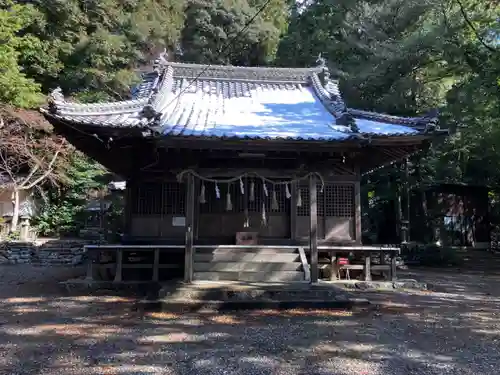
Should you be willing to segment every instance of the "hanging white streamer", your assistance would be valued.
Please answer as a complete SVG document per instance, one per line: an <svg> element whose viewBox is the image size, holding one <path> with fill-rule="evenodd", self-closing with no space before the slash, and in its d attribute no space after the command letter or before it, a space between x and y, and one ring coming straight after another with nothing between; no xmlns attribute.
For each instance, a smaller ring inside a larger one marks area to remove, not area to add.
<svg viewBox="0 0 500 375"><path fill-rule="evenodd" d="M244 184L242 179L240 176L240 191L243 196L244 194Z"/></svg>
<svg viewBox="0 0 500 375"><path fill-rule="evenodd" d="M219 199L220 199L220 190L217 183L215 185L215 190L216 198Z"/></svg>
<svg viewBox="0 0 500 375"><path fill-rule="evenodd" d="M265 197L268 197L268 190L266 184L264 180L262 180L263 188L264 193Z"/></svg>
<svg viewBox="0 0 500 375"><path fill-rule="evenodd" d="M226 211L231 211L233 209L233 205L232 204L230 190L229 185L228 188L226 196Z"/></svg>
<svg viewBox="0 0 500 375"><path fill-rule="evenodd" d="M255 200L255 184L253 180L252 179L250 186L249 200L250 202L254 202Z"/></svg>
<svg viewBox="0 0 500 375"><path fill-rule="evenodd" d="M267 225L267 218L266 213L265 202L263 202L262 205L262 225L265 226Z"/></svg>
<svg viewBox="0 0 500 375"><path fill-rule="evenodd" d="M289 190L289 186L287 183L285 186L285 195L287 199L290 199L291 197L290 188Z"/></svg>
<svg viewBox="0 0 500 375"><path fill-rule="evenodd" d="M274 211L278 211L279 209L279 205L277 199L277 195L276 188L275 188L272 193L272 200L271 209Z"/></svg>
<svg viewBox="0 0 500 375"><path fill-rule="evenodd" d="M205 191L205 187L204 183L202 183L201 187L200 198L199 196L199 201L201 204L205 204L206 202Z"/></svg>
<svg viewBox="0 0 500 375"><path fill-rule="evenodd" d="M245 215L244 228L248 228L250 227L249 216L248 210L246 207L244 213Z"/></svg>

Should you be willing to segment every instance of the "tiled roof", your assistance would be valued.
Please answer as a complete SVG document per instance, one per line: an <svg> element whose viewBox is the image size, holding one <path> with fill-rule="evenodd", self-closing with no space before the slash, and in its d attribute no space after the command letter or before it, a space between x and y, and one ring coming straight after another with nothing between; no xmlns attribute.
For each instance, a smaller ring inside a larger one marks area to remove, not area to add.
<svg viewBox="0 0 500 375"><path fill-rule="evenodd" d="M156 66L154 72L145 74L143 83L132 90L132 100L114 103L82 104L66 102L58 90L51 97L49 108L41 110L48 116L58 118L75 125L82 124L116 127L137 127L172 136L232 137L241 138L323 140L345 140L362 133L377 136L413 135L427 130L427 125L435 119L428 117L412 118L398 117L346 108L336 81L330 80L327 69L323 67L311 68L256 68L225 66L207 66L188 64L169 63L164 66Z"/></svg>

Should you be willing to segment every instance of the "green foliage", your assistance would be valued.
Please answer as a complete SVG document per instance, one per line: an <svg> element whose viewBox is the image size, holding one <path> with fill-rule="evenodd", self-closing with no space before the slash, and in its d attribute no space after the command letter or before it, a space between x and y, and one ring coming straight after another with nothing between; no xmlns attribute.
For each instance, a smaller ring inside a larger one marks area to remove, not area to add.
<svg viewBox="0 0 500 375"><path fill-rule="evenodd" d="M114 98L121 98L128 93L131 84L136 81L137 77L133 69L151 60L154 54L164 47L173 47L177 43L183 23L184 2L173 0L152 0L142 1L102 0L98 1L80 0L39 0L32 8L31 23L23 25L20 30L25 37L37 40L36 49L32 47L21 54L21 62L26 70L26 74L41 84L44 90L49 90L58 85L66 92L70 93L82 90L101 91Z"/></svg>
<svg viewBox="0 0 500 375"><path fill-rule="evenodd" d="M34 223L38 231L41 235L68 234L76 234L81 227L84 217L83 211L89 198L89 192L99 190L103 188L109 180L107 172L99 165L78 152L71 157L71 166L67 173L69 179L69 183L58 191L53 190L49 190L46 196L42 197L44 202Z"/></svg>
<svg viewBox="0 0 500 375"><path fill-rule="evenodd" d="M263 12L244 30L245 26L254 16L262 6L265 1L229 0L189 0L186 10L186 18L181 39L184 61L209 64L227 64L247 66L252 66L269 64L272 60L276 51L280 34L286 29L286 2L281 0Z"/></svg>
<svg viewBox="0 0 500 375"><path fill-rule="evenodd" d="M16 241L20 240L21 236L19 231L11 231L13 232L8 232L10 233L6 236L6 240L9 241Z"/></svg>
<svg viewBox="0 0 500 375"><path fill-rule="evenodd" d="M41 103L40 85L25 75L22 67L19 63L20 56L28 53L38 47L40 42L36 38L19 36L19 32L31 22L32 7L27 5L17 5L10 1L0 1L0 102L6 103L20 107L32 107Z"/></svg>

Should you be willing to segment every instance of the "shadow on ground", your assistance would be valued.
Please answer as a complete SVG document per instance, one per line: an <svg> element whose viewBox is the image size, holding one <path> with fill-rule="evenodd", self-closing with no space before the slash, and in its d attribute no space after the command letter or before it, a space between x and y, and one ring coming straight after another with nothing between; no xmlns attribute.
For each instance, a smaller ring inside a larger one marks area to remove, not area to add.
<svg viewBox="0 0 500 375"><path fill-rule="evenodd" d="M19 274L3 266L1 282L0 372L11 374L201 374L343 374L387 375L394 374L498 374L499 349L498 313L500 305L499 277L462 274L441 275L436 272L418 272L410 276L431 283L438 291L409 293L399 292L365 292L361 294L380 304L378 310L354 312L342 310L291 310L283 312L271 310L231 313L193 313L179 314L151 312L135 309L135 296L107 292L91 295L69 292L53 283L58 277L47 271L20 284L14 280Z"/></svg>

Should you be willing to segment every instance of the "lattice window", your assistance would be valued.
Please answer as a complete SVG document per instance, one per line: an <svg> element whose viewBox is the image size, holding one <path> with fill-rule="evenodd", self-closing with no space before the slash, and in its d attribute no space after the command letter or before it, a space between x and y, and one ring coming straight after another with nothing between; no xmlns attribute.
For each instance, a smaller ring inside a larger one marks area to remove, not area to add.
<svg viewBox="0 0 500 375"><path fill-rule="evenodd" d="M355 193L353 184L330 184L325 186L325 202L326 216L333 217L354 217L355 209Z"/></svg>
<svg viewBox="0 0 500 375"><path fill-rule="evenodd" d="M173 182L167 182L163 184L163 205L164 209L163 213L171 215L185 215L186 209L186 205L187 191L185 183Z"/></svg>
<svg viewBox="0 0 500 375"><path fill-rule="evenodd" d="M339 217L354 217L354 193L354 184L325 184L324 191L322 194L321 189L321 184L317 184L317 208L318 216ZM302 203L301 207L297 207L297 216L309 216L310 209L309 188L306 184L298 187L300 190Z"/></svg>
<svg viewBox="0 0 500 375"><path fill-rule="evenodd" d="M309 216L310 212L309 185L299 185L297 188L300 193L302 203L300 207L297 207L297 216ZM322 184L317 184L317 210L318 216L324 216L324 192L321 192Z"/></svg>
<svg viewBox="0 0 500 375"><path fill-rule="evenodd" d="M159 215L163 214L180 215L185 215L186 197L186 191L185 184L174 182L146 182L148 183L143 183L133 189L131 194L134 203L132 213L142 215Z"/></svg>
<svg viewBox="0 0 500 375"><path fill-rule="evenodd" d="M161 184L157 183L142 183L135 188L135 204L134 214L145 215L160 214L161 212L162 193L161 188Z"/></svg>

